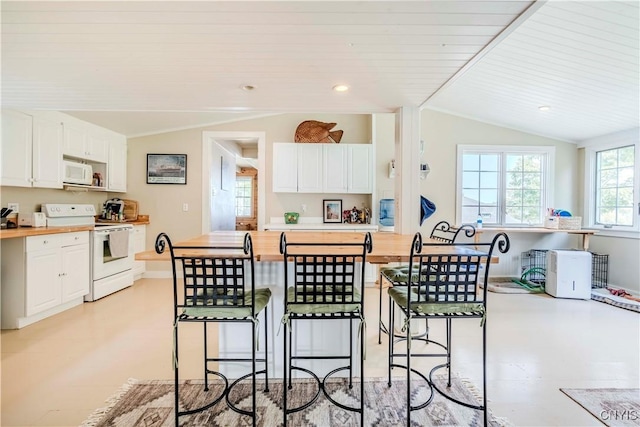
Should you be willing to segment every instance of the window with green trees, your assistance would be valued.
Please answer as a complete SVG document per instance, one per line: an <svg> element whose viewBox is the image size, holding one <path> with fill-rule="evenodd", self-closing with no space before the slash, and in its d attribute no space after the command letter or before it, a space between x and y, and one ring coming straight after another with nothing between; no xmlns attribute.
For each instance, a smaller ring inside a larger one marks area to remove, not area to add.
<svg viewBox="0 0 640 427"><path fill-rule="evenodd" d="M479 214L485 225L526 226L539 226L543 224L550 197L549 173L553 159L554 147L475 146L458 146L458 215L460 223L475 223Z"/></svg>

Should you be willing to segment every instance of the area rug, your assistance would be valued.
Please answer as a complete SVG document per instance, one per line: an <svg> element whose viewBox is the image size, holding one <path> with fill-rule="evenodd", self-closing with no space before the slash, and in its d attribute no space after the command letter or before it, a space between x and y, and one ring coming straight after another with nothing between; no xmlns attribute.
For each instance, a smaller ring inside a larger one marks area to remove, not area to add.
<svg viewBox="0 0 640 427"><path fill-rule="evenodd" d="M596 301L602 302L617 307L637 312L640 312L640 302L622 297L613 295L605 288L595 288L597 289L592 289L591 298Z"/></svg>
<svg viewBox="0 0 640 427"><path fill-rule="evenodd" d="M96 410L80 427L157 427L174 425L174 389L172 380L153 380L143 381L131 380L107 403L108 407ZM406 426L405 392L406 381L394 378L391 388L387 387L386 379L378 378L365 380L365 426ZM483 422L482 412L455 404L445 399L436 392L434 400L424 409L412 412L412 424L419 426L481 426ZM332 404L321 394L319 399L308 409L289 415L287 425L315 427L342 426L359 426L359 414L346 411ZM224 401L201 413L180 417L180 426L204 426L220 427L252 425L250 417L240 415L228 409ZM258 381L258 425L265 427L282 426L282 381L269 381L269 392L262 392L263 381ZM207 392L203 391L202 380L185 380L181 386L181 403L189 407L210 400L219 394L221 387L218 383ZM360 383L356 382L351 389L344 387L344 379L338 378L328 381L331 397L337 401L350 406L357 406ZM292 391L288 394L288 406L298 406L317 391L317 384L311 380L295 380ZM478 391L467 381L455 377L451 389L452 395L464 401L477 402ZM249 380L233 389L230 399L243 409L251 406L251 386ZM429 388L424 382L416 380L412 398L414 404L426 400L430 394ZM489 410L489 426L512 426L506 419L493 417ZM445 376L435 379L446 391Z"/></svg>
<svg viewBox="0 0 640 427"><path fill-rule="evenodd" d="M561 388L560 390L577 403L589 412L606 426L614 427L621 426L640 426L640 388L630 389L609 388L593 389L573 389Z"/></svg>

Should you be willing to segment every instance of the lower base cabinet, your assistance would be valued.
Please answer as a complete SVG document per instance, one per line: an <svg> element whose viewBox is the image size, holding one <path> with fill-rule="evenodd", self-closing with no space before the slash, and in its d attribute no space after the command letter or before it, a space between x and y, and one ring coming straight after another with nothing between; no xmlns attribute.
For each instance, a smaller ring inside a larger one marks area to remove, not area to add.
<svg viewBox="0 0 640 427"><path fill-rule="evenodd" d="M84 295L89 294L90 284L90 263L89 232L64 233L2 240L2 329L14 329L23 327L42 319L58 313L76 305L82 304Z"/></svg>

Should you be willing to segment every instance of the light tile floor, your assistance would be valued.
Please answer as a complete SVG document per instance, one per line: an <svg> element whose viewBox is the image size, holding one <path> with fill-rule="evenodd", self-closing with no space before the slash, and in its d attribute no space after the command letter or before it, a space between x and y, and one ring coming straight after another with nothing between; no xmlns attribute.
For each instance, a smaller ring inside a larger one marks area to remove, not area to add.
<svg viewBox="0 0 640 427"><path fill-rule="evenodd" d="M88 303L22 329L1 331L1 426L77 426L130 378L145 379L172 379L171 356L172 328L171 285L169 279L141 279L132 287L93 303ZM600 422L559 391L559 387L638 387L640 383L640 315L598 302L557 299L544 295L491 294L489 299L488 348L488 393L491 411L519 426L600 426ZM477 320L465 320L454 325L454 371L480 385L480 360L477 353L481 342ZM386 336L382 345L377 345L377 288L367 290L367 376L386 376ZM181 366L186 377L200 378L199 346L202 335L181 334ZM432 323L432 336L437 337L441 325Z"/></svg>

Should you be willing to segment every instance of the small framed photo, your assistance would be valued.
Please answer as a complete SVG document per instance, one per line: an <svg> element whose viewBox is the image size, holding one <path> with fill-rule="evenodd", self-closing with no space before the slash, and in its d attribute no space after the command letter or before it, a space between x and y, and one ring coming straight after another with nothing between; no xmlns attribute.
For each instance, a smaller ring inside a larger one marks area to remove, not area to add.
<svg viewBox="0 0 640 427"><path fill-rule="evenodd" d="M342 223L342 199L323 199L323 223Z"/></svg>
<svg viewBox="0 0 640 427"><path fill-rule="evenodd" d="M187 158L187 154L147 154L147 184L186 184Z"/></svg>

